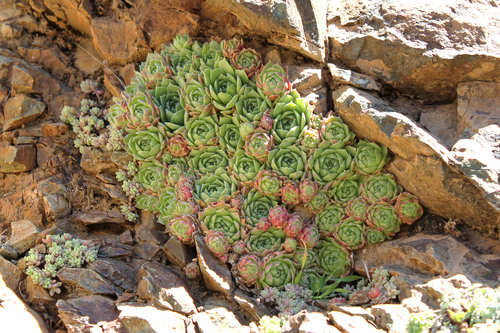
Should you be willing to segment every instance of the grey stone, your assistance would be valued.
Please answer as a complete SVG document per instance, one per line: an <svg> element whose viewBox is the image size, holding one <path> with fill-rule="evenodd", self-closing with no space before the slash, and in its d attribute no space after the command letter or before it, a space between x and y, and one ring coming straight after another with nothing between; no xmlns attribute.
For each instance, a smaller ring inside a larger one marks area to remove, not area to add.
<svg viewBox="0 0 500 333"><path fill-rule="evenodd" d="M119 314L112 300L102 296L96 295L64 300L58 300L56 304L58 311L60 317L69 332L102 332L101 327L97 324L101 322L110 322L116 320Z"/></svg>
<svg viewBox="0 0 500 333"><path fill-rule="evenodd" d="M173 264L179 267L184 268L190 262L188 254L188 250L185 244L184 244L176 237L171 237L164 246L165 253L169 261Z"/></svg>
<svg viewBox="0 0 500 333"><path fill-rule="evenodd" d="M126 223L126 221L121 213L113 211L95 211L91 212L77 212L72 215L72 217L75 221L85 225L108 224L106 223L115 224L122 224Z"/></svg>
<svg viewBox="0 0 500 333"><path fill-rule="evenodd" d="M379 91L382 86L376 81L374 77L367 75L362 74L346 69L340 68L334 64L328 63L328 68L333 78L334 83L340 85L346 84L354 87L359 88L366 90Z"/></svg>
<svg viewBox="0 0 500 333"><path fill-rule="evenodd" d="M102 277L101 275L90 269L80 268L74 268L64 267L58 272L57 276L66 287L74 287L79 292L86 294L116 295L116 291L108 280Z"/></svg>
<svg viewBox="0 0 500 333"><path fill-rule="evenodd" d="M342 305L337 303L337 304L330 305L333 311L342 312L352 316L360 316L367 320L368 321L374 321L375 319L373 315L370 312L363 308L358 306L352 306Z"/></svg>
<svg viewBox="0 0 500 333"><path fill-rule="evenodd" d="M131 267L123 262L119 260L108 258L102 258L104 259L99 259L89 264L88 268L93 270L100 274L119 287L125 290L134 288L136 284L135 279L136 271Z"/></svg>
<svg viewBox="0 0 500 333"><path fill-rule="evenodd" d="M258 321L264 316L272 316L272 315L264 304L262 303L255 297L248 296L245 292L240 289L237 289L234 294L233 298L236 303L249 315L255 320Z"/></svg>
<svg viewBox="0 0 500 333"><path fill-rule="evenodd" d="M162 333L166 332L179 333L185 333L187 325L187 318L175 312L167 310L161 310L154 307L140 304L129 303L127 304L121 303L117 307L120 312L119 321L129 333Z"/></svg>

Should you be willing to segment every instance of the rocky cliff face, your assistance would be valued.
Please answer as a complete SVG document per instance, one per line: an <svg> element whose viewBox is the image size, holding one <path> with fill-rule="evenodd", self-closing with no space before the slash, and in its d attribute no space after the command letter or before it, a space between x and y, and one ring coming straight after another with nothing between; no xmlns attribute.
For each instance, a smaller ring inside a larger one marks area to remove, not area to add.
<svg viewBox="0 0 500 333"><path fill-rule="evenodd" d="M404 259L395 261L391 271L401 276L400 285L410 297L411 284L423 283L434 276L463 273L473 281L490 282L498 279L500 211L500 7L498 0L457 1L273 0L198 0L139 1L103 0L0 0L0 224L2 236L0 272L6 285L21 296L27 294L33 309L49 318L61 318L64 325L46 320L39 331L56 330L103 332L124 331L193 331L195 326L201 331L249 331L248 323L268 312L240 290L235 291L230 272L200 247L198 252L165 237L162 228L149 213L141 213L140 223L132 224L123 219L116 208L127 200L114 174L131 159L127 154L86 148L81 155L73 146L73 132L58 119L64 105L78 106L83 96L79 83L89 78L99 82L109 106L130 81L142 60L178 34L187 33L200 41L242 38L269 60L278 61L289 67L290 81L318 114L334 110L358 137L388 146L393 158L386 168L401 185L420 199L428 218L399 238L373 250L363 250L364 261L383 266L386 255ZM64 231L101 244L100 254L105 258L82 271L66 271L63 275L69 288L59 301L24 276L22 258L25 250L39 245L44 235ZM183 268L197 255L205 279L189 286L176 270L164 267L167 262ZM206 288L227 295L225 301L206 295ZM23 307L23 315L30 316L30 323L44 320ZM459 247L462 257L438 255ZM416 232L446 234L451 236L410 236ZM91 308L98 303L106 312L105 316ZM159 324L154 317L156 312L164 318ZM457 258L467 264L451 265ZM342 322L331 319L339 329ZM175 287L186 292L170 292ZM23 304L16 298L11 304ZM365 270L358 262L356 269Z"/></svg>

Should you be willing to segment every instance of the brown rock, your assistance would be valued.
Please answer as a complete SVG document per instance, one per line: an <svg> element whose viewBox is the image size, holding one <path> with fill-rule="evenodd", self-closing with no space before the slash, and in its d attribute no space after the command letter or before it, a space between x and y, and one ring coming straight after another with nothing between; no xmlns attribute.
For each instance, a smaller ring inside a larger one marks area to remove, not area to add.
<svg viewBox="0 0 500 333"><path fill-rule="evenodd" d="M191 315L197 313L196 306L191 296L192 291L188 284L182 278L178 273L162 265L153 263L146 263L141 268L137 274L136 279L138 283L137 294L141 297L147 300L152 300L154 304L160 307L187 315Z"/></svg>
<svg viewBox="0 0 500 333"><path fill-rule="evenodd" d="M167 238L165 234L163 233L157 232L143 226L144 225L136 224L135 233L136 240L139 242L147 242L157 244L157 245L164 242Z"/></svg>
<svg viewBox="0 0 500 333"><path fill-rule="evenodd" d="M11 82L13 89L18 93L50 94L58 93L61 89L59 83L55 79L36 69L25 66L25 67L19 65L17 66L13 66Z"/></svg>
<svg viewBox="0 0 500 333"><path fill-rule="evenodd" d="M49 195L43 197L45 211L47 219L52 221L63 218L69 215L71 211L70 205L68 201L64 196L58 195Z"/></svg>
<svg viewBox="0 0 500 333"><path fill-rule="evenodd" d="M431 213L448 218L460 218L467 225L476 230L488 233L496 227L500 226L500 207L497 196L490 196L484 197L483 189L478 188L476 184L453 165L450 153L428 134L419 128L407 118L397 113L385 102L365 92L349 87L343 87L333 92L333 100L341 118L359 138L386 145L396 156L386 165L386 170L393 174L398 184L402 185L405 190L416 195L424 207Z"/></svg>
<svg viewBox="0 0 500 333"><path fill-rule="evenodd" d="M125 290L134 288L135 284L135 278L136 272L133 268L121 261L109 258L102 258L104 259L99 259L89 264L88 268L93 270L100 274L116 285L120 287Z"/></svg>
<svg viewBox="0 0 500 333"><path fill-rule="evenodd" d="M451 149L453 145L457 142L459 136L457 132L457 124L458 120L457 109L457 103L451 104L427 106L422 107L422 111L420 115L420 125L427 130L448 149Z"/></svg>
<svg viewBox="0 0 500 333"><path fill-rule="evenodd" d="M0 316L2 319L2 333L15 333L19 332L42 333L49 333L49 332L43 319L34 311L25 305L21 300L2 279L3 274L0 274L0 298L2 301L2 305L0 308ZM1 7L0 9L0 16L1 14ZM0 263L2 259L0 258Z"/></svg>
<svg viewBox="0 0 500 333"><path fill-rule="evenodd" d="M223 299L213 297L208 299L205 303L204 308L205 311L193 317L193 320L200 332L204 333L213 332L231 332L246 333L250 331L249 327L245 326L246 322L241 319L242 317L238 310L229 302Z"/></svg>
<svg viewBox="0 0 500 333"><path fill-rule="evenodd" d="M123 67L120 72L120 74L122 77L126 85L130 85L131 83L132 78L136 77L135 76L136 67L135 64L131 63L133 64L128 64Z"/></svg>
<svg viewBox="0 0 500 333"><path fill-rule="evenodd" d="M81 2L74 0L45 0L44 4L57 18L68 24L77 30L86 35L90 36L91 34L90 28L91 22L91 15L92 11L91 6L91 2L85 0Z"/></svg>
<svg viewBox="0 0 500 333"><path fill-rule="evenodd" d="M324 314L317 312L311 313L306 313L299 328L299 333L341 333L336 327L328 325L328 318Z"/></svg>
<svg viewBox="0 0 500 333"><path fill-rule="evenodd" d="M354 333L358 332L369 333L381 333L385 331L380 330L375 327L367 322L364 318L357 316L351 316L347 314L333 311L329 313L329 317L337 329L344 333Z"/></svg>
<svg viewBox="0 0 500 333"><path fill-rule="evenodd" d="M336 303L338 304L334 304L331 307L333 311L345 313L351 316L360 316L367 320L368 321L370 321L374 322L375 320L374 316L368 311L365 309L361 307L357 306L349 306L343 305Z"/></svg>
<svg viewBox="0 0 500 333"><path fill-rule="evenodd" d="M134 254L140 258L141 258L145 260L150 260L160 251L160 247L158 245L151 243L138 243L138 244L134 246Z"/></svg>
<svg viewBox="0 0 500 333"><path fill-rule="evenodd" d="M55 137L63 135L67 133L69 129L67 125L60 123L47 123L41 125L41 129L44 135L51 137Z"/></svg>
<svg viewBox="0 0 500 333"><path fill-rule="evenodd" d="M0 286L6 284L11 290L16 292L16 294L20 294L18 288L21 281L25 275L18 267L9 261L2 257L0 257L0 275L3 279L0 284Z"/></svg>
<svg viewBox="0 0 500 333"><path fill-rule="evenodd" d="M97 324L100 322L110 322L117 319L119 314L115 306L113 301L105 297L97 295L92 295L73 299L57 301L56 305L58 309L58 314L69 332L92 332L100 330L102 332L101 327Z"/></svg>
<svg viewBox="0 0 500 333"><path fill-rule="evenodd" d="M412 294L419 292L421 298L426 304L434 309L439 309L441 302L443 296L452 293L456 289L464 289L468 288L472 285L470 280L466 276L462 274L457 274L447 279L439 278L433 279L423 284L416 285L413 287L417 290L412 290Z"/></svg>
<svg viewBox="0 0 500 333"><path fill-rule="evenodd" d="M113 175L118 171L118 166L125 167L129 161L132 161L132 157L125 152L110 152L90 147L85 147L83 151L80 164L83 169L88 172L92 174L96 174L103 173Z"/></svg>
<svg viewBox="0 0 500 333"><path fill-rule="evenodd" d="M26 123L30 122L34 120L42 115L45 109L45 104L41 102L35 100L23 94L19 94L14 97L9 99L5 105L4 112L5 120L4 127L4 131L8 131L12 129L17 128Z"/></svg>
<svg viewBox="0 0 500 333"><path fill-rule="evenodd" d="M288 66L288 77L289 81L292 85L293 89L296 89L300 94L304 94L312 90L316 87L322 84L322 69L319 67L307 66L309 67L301 66Z"/></svg>
<svg viewBox="0 0 500 333"><path fill-rule="evenodd" d="M105 74L104 78L104 82L106 90L113 96L119 98L121 92L124 88L121 84L120 82L114 75L110 74Z"/></svg>
<svg viewBox="0 0 500 333"><path fill-rule="evenodd" d="M379 304L381 305L376 305L371 308L371 313L375 316L376 320L375 321L378 327L388 331L390 333L403 333L407 332L406 328L409 322L410 314L408 310L401 305L397 304Z"/></svg>
<svg viewBox="0 0 500 333"><path fill-rule="evenodd" d="M160 310L154 307L141 304L127 303L129 304L119 304L117 307L120 312L119 321L130 333L141 333L143 332L158 333L170 332L175 333L186 333L187 318L175 312L167 310Z"/></svg>
<svg viewBox="0 0 500 333"><path fill-rule="evenodd" d="M42 166L48 161L52 159L55 155L55 149L45 146L47 145L41 144L37 144L36 147L36 155L37 165Z"/></svg>
<svg viewBox="0 0 500 333"><path fill-rule="evenodd" d="M107 223L118 224L122 224L126 222L121 213L113 211L94 211L92 212L75 212L72 216L76 222L82 223L86 225L91 225Z"/></svg>
<svg viewBox="0 0 500 333"><path fill-rule="evenodd" d="M19 145L32 144L36 144L38 141L38 139L34 137L15 137L13 140L14 145Z"/></svg>
<svg viewBox="0 0 500 333"><path fill-rule="evenodd" d="M0 148L0 171L6 173L20 173L29 171L33 169L37 166L37 157L36 148L31 145L18 145L12 146L8 145Z"/></svg>
<svg viewBox="0 0 500 333"><path fill-rule="evenodd" d="M19 7L16 2L16 1L11 0L2 1L0 5L0 22L8 20L21 16L23 12L20 5Z"/></svg>
<svg viewBox="0 0 500 333"><path fill-rule="evenodd" d="M127 230L121 234L120 237L120 241L122 244L133 245L134 241L134 240L130 231L131 230Z"/></svg>
<svg viewBox="0 0 500 333"><path fill-rule="evenodd" d="M92 270L83 268L74 268L64 267L58 272L57 276L64 285L68 287L75 287L77 290L87 294L94 294L115 295L116 291L108 280L104 278L99 274Z"/></svg>
<svg viewBox="0 0 500 333"><path fill-rule="evenodd" d="M348 301L348 305L352 305L353 306L366 304L370 302L369 291L365 290L358 290L352 294L350 300Z"/></svg>
<svg viewBox="0 0 500 333"><path fill-rule="evenodd" d="M93 40L90 38L82 38L78 40L78 46L76 50L75 57L75 65L78 69L80 71L87 75L91 75L98 71L102 67L101 63L99 59L99 55L94 47Z"/></svg>
<svg viewBox="0 0 500 333"><path fill-rule="evenodd" d="M16 90L16 92L24 93L27 92L31 92L34 84L34 80L24 68L16 66L13 66L12 73L12 78L11 82L12 88Z"/></svg>
<svg viewBox="0 0 500 333"><path fill-rule="evenodd" d="M217 291L227 295L230 295L234 287L231 274L226 264L222 264L210 251L207 247L202 236L200 235L195 235L195 241L198 257L198 262L206 285L209 290Z"/></svg>
<svg viewBox="0 0 500 333"><path fill-rule="evenodd" d="M0 247L0 256L1 256L8 260L13 260L18 258L18 254L16 250L11 246L4 243Z"/></svg>
<svg viewBox="0 0 500 333"><path fill-rule="evenodd" d="M188 250L185 244L184 244L176 237L171 237L164 246L165 253L169 261L178 267L183 268L190 262L188 254Z"/></svg>
<svg viewBox="0 0 500 333"><path fill-rule="evenodd" d="M37 284L35 284L30 276L28 276L26 280L26 291L29 297L31 304L38 304L40 303L45 304L49 304L53 302L54 298L50 296L48 290Z"/></svg>
<svg viewBox="0 0 500 333"><path fill-rule="evenodd" d="M12 222L11 225L12 230L10 239L8 240L7 244L15 248L18 253L21 254L25 252L34 246L38 237L41 231L35 224L29 220L20 220L22 221Z"/></svg>
<svg viewBox="0 0 500 333"><path fill-rule="evenodd" d="M233 297L234 301L241 306L242 309L254 319L257 321L264 316L272 316L266 307L254 297L249 296L243 291L241 289L237 289Z"/></svg>
<svg viewBox="0 0 500 333"><path fill-rule="evenodd" d="M345 84L350 85L354 87L363 89L368 90L379 91L381 86L372 76L370 76L354 72L350 70L337 67L335 64L329 63L328 68L332 76L335 83L341 85Z"/></svg>

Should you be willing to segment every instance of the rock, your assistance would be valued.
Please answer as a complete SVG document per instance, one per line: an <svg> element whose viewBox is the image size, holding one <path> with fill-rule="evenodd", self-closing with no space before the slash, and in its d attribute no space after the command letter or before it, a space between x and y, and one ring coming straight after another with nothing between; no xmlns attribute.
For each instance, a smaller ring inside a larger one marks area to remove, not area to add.
<svg viewBox="0 0 500 333"><path fill-rule="evenodd" d="M121 84L119 80L112 74L105 74L104 79L104 84L107 92L108 92L114 97L120 98L120 94L121 92L124 88Z"/></svg>
<svg viewBox="0 0 500 333"><path fill-rule="evenodd" d="M20 27L14 24L0 23L0 37L1 37L5 40L16 38L19 38L22 34L22 27Z"/></svg>
<svg viewBox="0 0 500 333"><path fill-rule="evenodd" d="M57 276L66 287L74 287L78 291L82 292L85 294L92 294L115 295L116 291L108 280L102 277L101 275L90 269L80 268L74 268L64 267L58 272Z"/></svg>
<svg viewBox="0 0 500 333"><path fill-rule="evenodd" d="M130 231L131 230L127 230L121 234L120 237L120 241L122 244L133 245L134 241L134 240Z"/></svg>
<svg viewBox="0 0 500 333"><path fill-rule="evenodd" d="M292 66L288 66L288 80L292 85L293 89L296 89L301 95L313 89L317 86L322 84L322 69L318 67Z"/></svg>
<svg viewBox="0 0 500 333"><path fill-rule="evenodd" d="M495 267L494 263L500 260L497 255L480 255L470 249L450 236L418 234L408 238L403 238L369 246L358 252L355 258L355 268L360 274L364 274L365 268L363 261L369 263L371 268L382 267L389 270L390 274L398 276L397 288L401 290L400 299L411 297L410 289L414 289L414 285L421 283L437 276L447 276L462 273L474 282L491 283L496 283L500 273L496 270L491 270L487 267ZM391 258L389 263L386 258Z"/></svg>
<svg viewBox="0 0 500 333"><path fill-rule="evenodd" d="M3 280L2 276L4 276L2 271L0 278L0 299L2 300L2 304L0 308L0 318L2 318L2 333L15 333L19 332L42 333L49 333L49 332L43 319L34 311L24 304L21 300L10 288ZM0 262L4 259L0 258ZM0 9L0 16L2 12Z"/></svg>
<svg viewBox="0 0 500 333"><path fill-rule="evenodd" d="M309 313L307 312L300 325L299 330L300 333L341 333L336 327L328 325L328 318L324 314L317 312Z"/></svg>
<svg viewBox="0 0 500 333"><path fill-rule="evenodd" d="M184 244L176 237L171 237L164 246L165 253L169 261L173 264L181 268L183 268L190 262L188 254L188 250L185 244Z"/></svg>
<svg viewBox="0 0 500 333"><path fill-rule="evenodd" d="M12 222L11 225L12 230L10 239L8 240L7 244L11 246L20 254L22 254L34 246L39 235L41 231L35 224L29 220L20 220L22 221Z"/></svg>
<svg viewBox="0 0 500 333"><path fill-rule="evenodd" d="M37 144L36 147L36 158L37 164L38 166L42 166L50 160L55 156L55 149L48 147L43 144Z"/></svg>
<svg viewBox="0 0 500 333"><path fill-rule="evenodd" d="M483 1L473 4L466 0L450 1L426 2L412 1L403 3L378 0L371 2L343 0L331 2L328 9L328 35L333 56L351 69L375 77L382 82L401 92L429 102L442 104L452 102L457 95L456 90L458 83L466 81L494 81L500 74L500 57L498 57L500 41L500 26L494 18L498 16L499 8L488 1Z"/></svg>
<svg viewBox="0 0 500 333"><path fill-rule="evenodd" d="M147 242L157 244L157 245L164 242L167 238L165 234L163 233L157 232L150 229L140 224L136 224L135 232L135 236L138 242Z"/></svg>
<svg viewBox="0 0 500 333"><path fill-rule="evenodd" d="M44 135L46 136L53 137L57 137L63 135L67 133L69 129L67 125L60 123L47 123L41 125L41 129Z"/></svg>
<svg viewBox="0 0 500 333"><path fill-rule="evenodd" d="M457 133L457 124L458 120L457 109L457 103L452 103L454 104L424 106L420 115L420 124L424 129L428 130L430 134L437 139L449 150L457 141L459 137Z"/></svg>
<svg viewBox="0 0 500 333"><path fill-rule="evenodd" d="M17 294L19 294L19 284L25 275L17 266L0 256L0 275L2 279L0 282L0 289L3 289L2 285L5 285Z"/></svg>
<svg viewBox="0 0 500 333"><path fill-rule="evenodd" d="M500 226L500 210L496 205L496 198L484 197L483 189L477 187L474 182L453 165L453 156L433 138L418 127L406 117L397 113L385 102L363 91L349 87L343 87L333 92L332 96L336 109L343 120L360 139L368 139L379 144L385 144L396 156L384 167L394 176L397 182L407 191L416 195L422 204L430 213L439 215L445 218L460 218L468 226L484 233L488 233Z"/></svg>
<svg viewBox="0 0 500 333"><path fill-rule="evenodd" d="M82 38L78 40L78 46L76 50L75 57L75 65L78 69L80 71L87 75L91 75L95 73L101 69L101 64L99 59L99 55L94 47L93 40L90 38Z"/></svg>
<svg viewBox="0 0 500 333"><path fill-rule="evenodd" d="M2 244L0 247L0 256L1 256L8 260L13 260L18 258L18 254L16 250L11 246L6 244Z"/></svg>
<svg viewBox="0 0 500 333"><path fill-rule="evenodd" d="M334 83L340 85L348 85L366 90L379 91L381 86L372 76L361 74L347 69L343 69L338 67L334 64L328 62L328 68L333 78Z"/></svg>
<svg viewBox="0 0 500 333"><path fill-rule="evenodd" d="M197 313L197 309L191 296L192 292L189 286L178 273L162 265L153 263L146 263L141 268L137 274L136 278L138 285L137 294L144 299L153 301L156 306L181 313L185 315L191 315Z"/></svg>
<svg viewBox="0 0 500 333"><path fill-rule="evenodd" d="M95 211L91 212L76 212L71 216L77 222L82 223L85 225L92 225L108 223L115 224L122 224L126 223L126 221L121 213L113 211Z"/></svg>
<svg viewBox="0 0 500 333"><path fill-rule="evenodd" d="M162 333L166 332L179 333L186 333L187 318L175 312L167 310L161 310L151 306L130 303L126 304L121 303L117 307L120 312L119 321L129 333L141 333L145 332L152 333Z"/></svg>
<svg viewBox="0 0 500 333"><path fill-rule="evenodd" d="M220 0L208 0L208 3L222 8L236 15L241 22L252 32L268 38L269 42L292 50L302 54L318 62L323 62L325 55L326 20L325 13L327 8L327 2L321 1L304 1L298 0L291 2L258 2L250 0L244 0L240 1L232 0L228 1Z"/></svg>
<svg viewBox="0 0 500 333"><path fill-rule="evenodd" d="M36 148L32 145L13 145L15 146L8 145L0 146L0 171L4 173L20 173L29 171L33 169L37 166L37 155Z"/></svg>
<svg viewBox="0 0 500 333"><path fill-rule="evenodd" d="M132 82L132 78L136 77L135 76L136 67L135 64L131 63L133 64L128 64L123 67L120 72L120 74L124 81L126 85L130 85Z"/></svg>
<svg viewBox="0 0 500 333"><path fill-rule="evenodd" d="M16 1L12 0L4 0L0 5L0 22L5 21L21 16L23 12L21 8L21 6L18 6Z"/></svg>
<svg viewBox="0 0 500 333"><path fill-rule="evenodd" d="M351 316L347 314L333 311L329 313L329 317L337 329L344 333L354 333L358 332L369 333L380 333L385 332L376 328L372 325L367 322L364 318L357 316Z"/></svg>
<svg viewBox="0 0 500 333"><path fill-rule="evenodd" d="M34 137L15 137L13 140L14 145L19 145L32 144L36 144L38 141L38 139Z"/></svg>
<svg viewBox="0 0 500 333"><path fill-rule="evenodd" d="M97 295L83 297L65 300L58 300L56 304L58 311L60 317L69 332L102 332L101 328L97 324L101 322L108 322L116 320L118 318L119 312L116 308L113 301L105 297Z"/></svg>
<svg viewBox="0 0 500 333"><path fill-rule="evenodd" d="M53 78L49 76L44 72L27 66L13 66L12 72L11 85L14 90L18 93L50 94L56 93L60 91L61 87L57 81Z"/></svg>
<svg viewBox="0 0 500 333"><path fill-rule="evenodd" d="M80 164L83 169L88 172L92 174L99 174L101 173L113 175L118 171L118 166L125 167L128 163L128 162L132 161L132 157L123 151L119 152L115 152L104 151L91 147L84 147L82 155Z"/></svg>
<svg viewBox="0 0 500 333"><path fill-rule="evenodd" d="M206 245L202 236L197 234L195 237L195 241L198 257L198 262L206 285L209 290L220 292L226 295L230 295L234 287L231 274L227 266L219 261L209 250Z"/></svg>
<svg viewBox="0 0 500 333"><path fill-rule="evenodd" d="M45 0L44 3L47 8L59 19L68 24L75 29L88 36L92 35L90 29L91 23L92 5L90 1L63 0Z"/></svg>
<svg viewBox="0 0 500 333"><path fill-rule="evenodd" d="M441 300L444 295L452 293L456 289L465 289L471 286L471 281L467 279L467 277L462 274L458 274L446 279L438 278L431 280L424 284L414 286L416 290L421 293L422 300L429 306L434 309L439 309L440 307Z"/></svg>
<svg viewBox="0 0 500 333"><path fill-rule="evenodd" d="M353 306L366 304L370 302L372 300L369 296L369 291L367 290L357 290L352 294L350 300L349 298L348 304Z"/></svg>
<svg viewBox="0 0 500 333"><path fill-rule="evenodd" d="M233 300L248 314L255 320L258 321L264 316L272 316L268 309L263 304L259 302L257 298L249 296L243 291L241 289L237 289L233 296Z"/></svg>
<svg viewBox="0 0 500 333"><path fill-rule="evenodd" d="M42 115L45 109L45 103L37 101L23 94L19 94L14 97L9 99L5 105L4 110L5 122L3 127L5 132L19 127L25 124L34 120Z"/></svg>
<svg viewBox="0 0 500 333"><path fill-rule="evenodd" d="M371 321L374 322L375 320L374 316L369 312L363 308L358 306L349 306L338 304L334 304L331 307L333 311L345 313L352 316L360 316L367 320L367 321Z"/></svg>
<svg viewBox="0 0 500 333"><path fill-rule="evenodd" d="M271 61L279 63L282 63L281 57L278 49L274 49L270 51L265 55L264 63L269 63L267 62Z"/></svg>
<svg viewBox="0 0 500 333"><path fill-rule="evenodd" d="M140 258L144 259L145 260L151 260L157 253L161 248L157 245L152 243L139 243L134 246L134 254Z"/></svg>
<svg viewBox="0 0 500 333"><path fill-rule="evenodd" d="M53 302L54 298L50 296L48 290L37 284L33 283L31 276L28 276L26 280L26 293L28 294L29 298L31 304L49 304Z"/></svg>
<svg viewBox="0 0 500 333"><path fill-rule="evenodd" d="M411 290L411 297L404 299L401 301L401 305L405 308L411 313L418 313L425 312L430 310L428 306L424 303L421 300L423 295L419 292L416 290Z"/></svg>
<svg viewBox="0 0 500 333"><path fill-rule="evenodd" d="M104 259L99 259L89 264L88 268L93 270L100 274L113 283L124 290L131 289L136 285L135 280L136 271L131 267L123 262L122 261L109 258L102 258Z"/></svg>
<svg viewBox="0 0 500 333"><path fill-rule="evenodd" d="M71 211L70 205L68 201L64 196L58 195L49 195L43 197L46 215L47 219L52 221L63 218L69 215Z"/></svg>
<svg viewBox="0 0 500 333"><path fill-rule="evenodd" d="M227 333L250 333L250 328L242 325L235 316L233 312L231 312L224 308L216 308L196 315L193 319L200 333L210 333L214 332Z"/></svg>
<svg viewBox="0 0 500 333"><path fill-rule="evenodd" d="M406 328L409 322L410 314L408 310L401 305L395 304L381 304L372 306L371 312L376 318L375 322L377 326L391 333L403 333L407 332Z"/></svg>

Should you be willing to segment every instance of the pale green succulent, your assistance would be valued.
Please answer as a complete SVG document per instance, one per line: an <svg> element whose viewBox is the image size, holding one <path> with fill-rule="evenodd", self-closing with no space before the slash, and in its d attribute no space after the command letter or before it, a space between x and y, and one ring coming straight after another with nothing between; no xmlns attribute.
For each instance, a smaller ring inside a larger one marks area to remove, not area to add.
<svg viewBox="0 0 500 333"><path fill-rule="evenodd" d="M124 140L126 151L136 159L144 161L152 161L159 158L166 146L166 138L164 132L161 128L151 126L144 130L130 130Z"/></svg>
<svg viewBox="0 0 500 333"><path fill-rule="evenodd" d="M135 175L134 180L147 190L157 193L165 187L166 181L167 169L162 165L157 162L147 162L140 165L138 173Z"/></svg>
<svg viewBox="0 0 500 333"><path fill-rule="evenodd" d="M235 105L235 111L236 115L240 122L244 123L245 122L256 124L257 126L265 111L272 108L272 102L265 95L261 90L257 90L250 86L244 86L239 99Z"/></svg>
<svg viewBox="0 0 500 333"><path fill-rule="evenodd" d="M274 227L270 227L267 231L263 231L256 228L251 231L246 240L246 245L248 249L252 253L256 253L262 256L278 251L281 247L286 238L286 236L283 230L275 229Z"/></svg>
<svg viewBox="0 0 500 333"><path fill-rule="evenodd" d="M326 273L330 274L334 277L340 277L347 276L351 270L352 264L352 256L347 250L337 243L332 239L327 237L323 242L322 240L317 247L318 253L318 265L321 270Z"/></svg>
<svg viewBox="0 0 500 333"><path fill-rule="evenodd" d="M185 137L188 145L194 149L204 145L215 145L218 140L217 135L218 126L215 117L209 113L203 112L198 116L191 118L186 124L186 128Z"/></svg>
<svg viewBox="0 0 500 333"><path fill-rule="evenodd" d="M240 127L238 121L235 117L221 117L219 120L217 137L218 135L220 145L224 147L228 152L230 154L234 154L238 149L242 149L244 145L244 141L241 137L240 132Z"/></svg>
<svg viewBox="0 0 500 333"><path fill-rule="evenodd" d="M323 238L327 236L332 237L334 233L336 227L341 221L345 216L345 212L341 205L335 203L331 203L326 206L323 210L316 215L315 221L319 229L320 233Z"/></svg>
<svg viewBox="0 0 500 333"><path fill-rule="evenodd" d="M234 155L229 161L230 165L230 169L235 178L244 183L248 183L254 181L258 173L264 169L264 163L248 155L244 150L240 149Z"/></svg>
<svg viewBox="0 0 500 333"><path fill-rule="evenodd" d="M269 216L270 209L278 205L279 205L279 198L274 196L266 196L259 193L256 189L252 189L247 195L244 201L243 207L244 213L245 211L246 223L251 227L255 227L261 218Z"/></svg>
<svg viewBox="0 0 500 333"><path fill-rule="evenodd" d="M315 181L322 185L335 181L336 179L340 179L350 174L352 170L352 158L353 152L350 146L343 147L345 146L342 142L332 143L324 140L312 154L308 162L308 166Z"/></svg>
<svg viewBox="0 0 500 333"><path fill-rule="evenodd" d="M238 191L238 182L234 177L229 175L225 169L219 168L212 174L208 174L195 181L194 192L194 196L200 205L205 205L214 202L225 201L229 200L232 195Z"/></svg>
<svg viewBox="0 0 500 333"><path fill-rule="evenodd" d="M229 164L229 159L225 151L222 147L218 146L205 146L197 150L192 150L189 155L188 163L191 169L196 170L201 174L204 175L215 172L219 168L226 168Z"/></svg>
<svg viewBox="0 0 500 333"><path fill-rule="evenodd" d="M324 140L329 141L333 143L338 142L342 142L346 145L355 140L355 135L343 121L338 117L333 116L332 113L329 113L326 118L323 119L321 127L321 134Z"/></svg>
<svg viewBox="0 0 500 333"><path fill-rule="evenodd" d="M207 231L209 230L222 232L229 244L233 244L234 242L244 238L246 231L244 227L244 222L240 217L238 210L236 208L232 208L223 202L220 202L215 205L205 208L201 214L200 212L199 218L202 230Z"/></svg>
<svg viewBox="0 0 500 333"><path fill-rule="evenodd" d="M268 164L272 170L278 173L278 175L287 177L291 180L296 181L302 180L306 174L307 153L304 147L290 145L286 144L282 144L279 148L276 148L269 153L268 158Z"/></svg>
<svg viewBox="0 0 500 333"><path fill-rule="evenodd" d="M285 285L293 282L297 268L297 265L292 261L291 256L278 252L265 257L262 264L262 271L261 275L257 281L257 284L261 290L266 287L276 287L274 288L284 287Z"/></svg>
<svg viewBox="0 0 500 333"><path fill-rule="evenodd" d="M388 150L386 146L377 144L366 140L361 140L356 146L356 153L354 159L355 164L358 171L363 174L367 175L376 173L382 170L383 166L391 159L388 155Z"/></svg>

